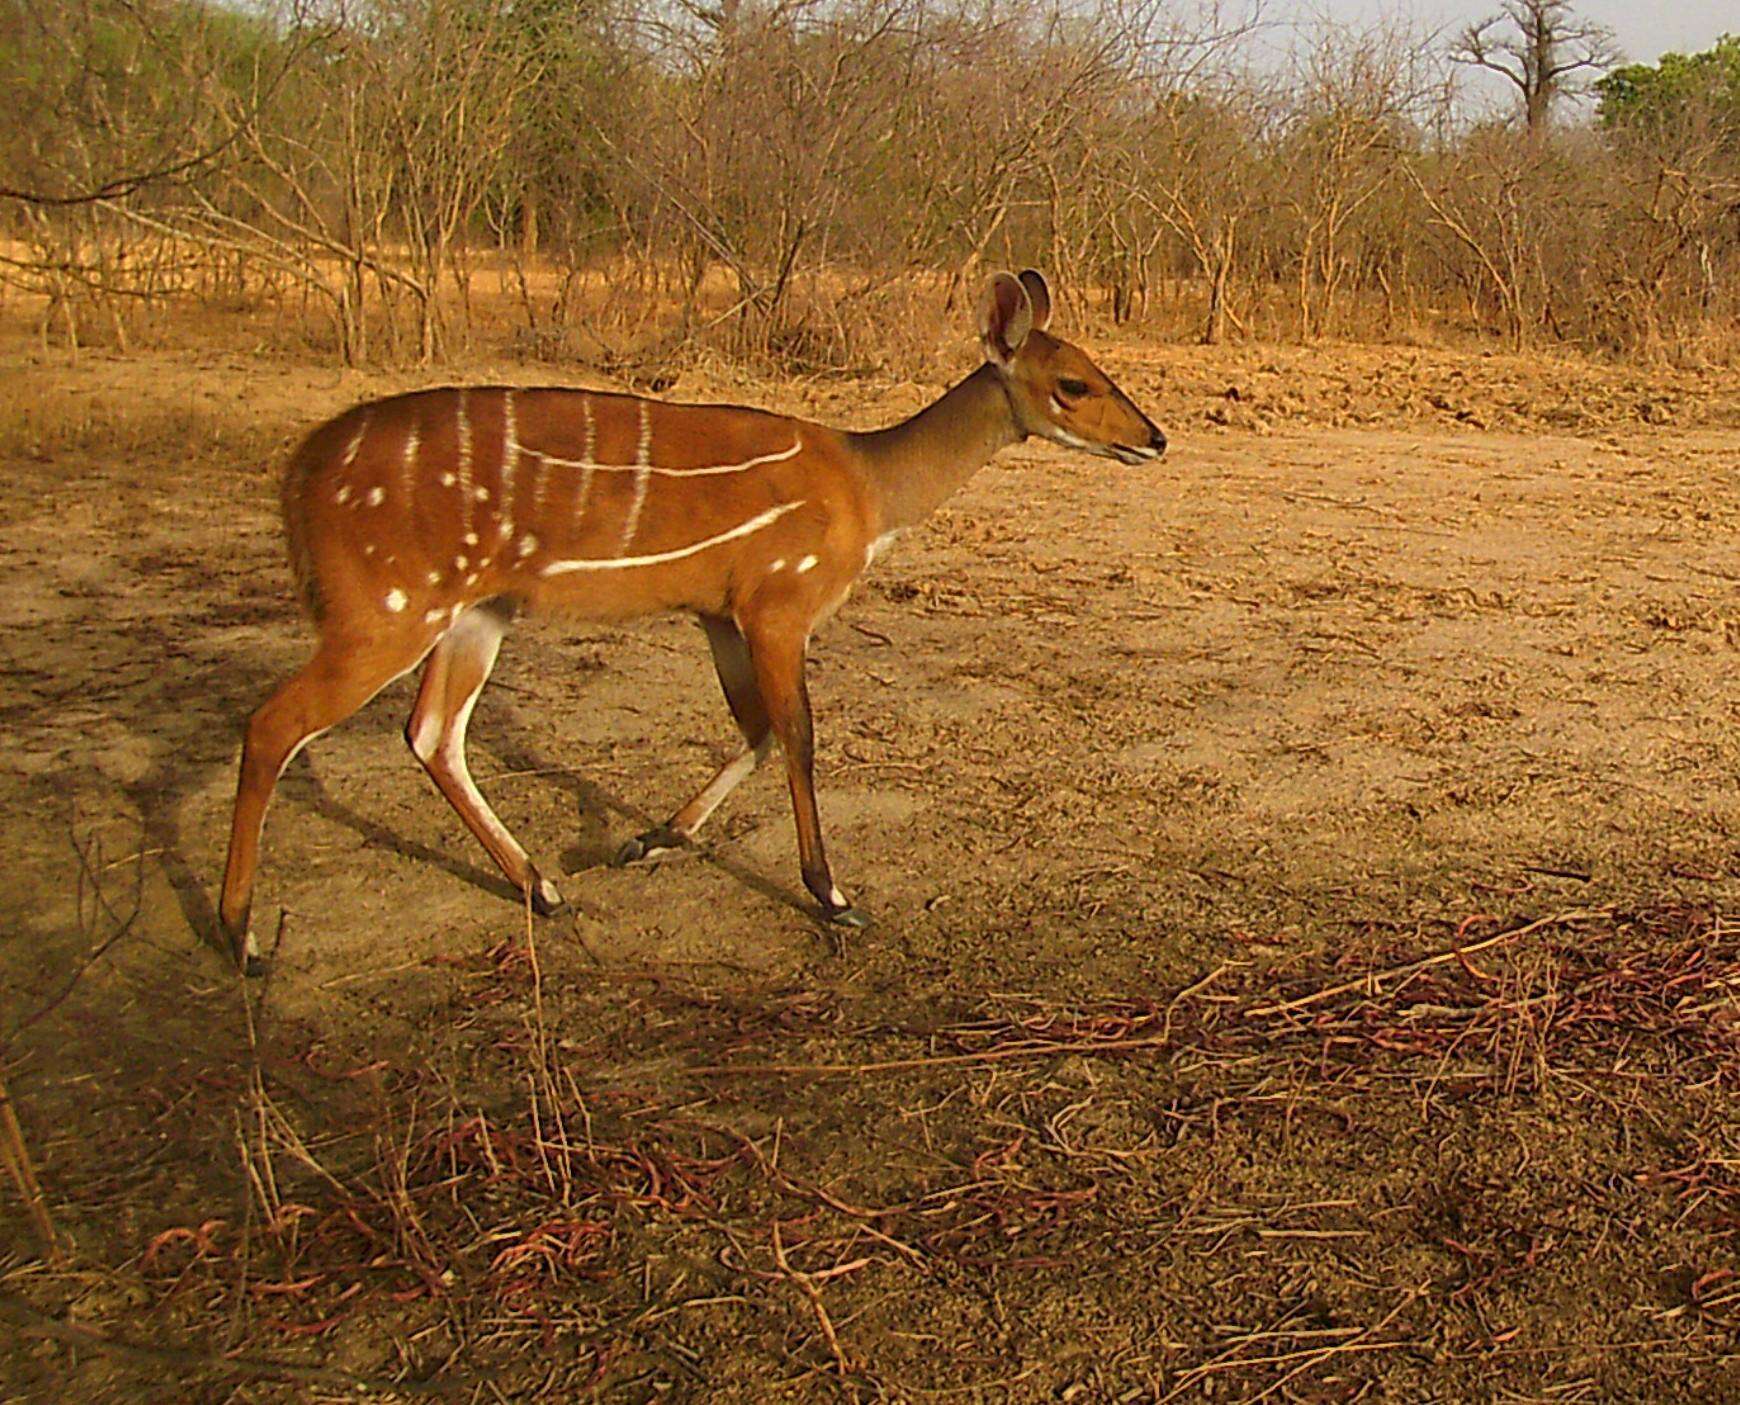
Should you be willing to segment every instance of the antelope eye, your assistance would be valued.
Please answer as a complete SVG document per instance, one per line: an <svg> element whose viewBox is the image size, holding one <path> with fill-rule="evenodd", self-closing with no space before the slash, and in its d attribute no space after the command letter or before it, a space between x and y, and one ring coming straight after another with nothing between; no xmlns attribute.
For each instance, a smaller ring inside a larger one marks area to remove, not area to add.
<svg viewBox="0 0 1740 1405"><path fill-rule="evenodd" d="M1084 396L1088 393L1090 388L1086 382L1078 379L1068 378L1061 378L1057 381L1056 388L1059 395L1068 399L1076 399Z"/></svg>

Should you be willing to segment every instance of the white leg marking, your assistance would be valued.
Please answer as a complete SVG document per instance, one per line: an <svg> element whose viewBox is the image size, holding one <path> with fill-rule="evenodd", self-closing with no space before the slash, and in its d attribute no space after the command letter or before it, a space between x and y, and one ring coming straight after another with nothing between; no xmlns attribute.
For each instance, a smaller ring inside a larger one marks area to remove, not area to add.
<svg viewBox="0 0 1740 1405"><path fill-rule="evenodd" d="M694 837L722 802L745 779L755 771L771 750L773 738L770 732L758 746L745 748L721 769L709 783L684 809L694 808L698 813L680 830L686 837Z"/></svg>
<svg viewBox="0 0 1740 1405"><path fill-rule="evenodd" d="M798 574L806 573L815 567L818 563L818 558L814 555L805 555L798 563L795 569Z"/></svg>
<svg viewBox="0 0 1740 1405"><path fill-rule="evenodd" d="M482 691L482 681L460 706L441 748L441 757L468 800L475 808L486 827L502 846L522 864L528 860L525 852L495 814L476 786L469 771L465 751L465 740L472 711ZM488 633L478 642L483 654L485 681L498 653L502 637L501 627L484 615L473 614L467 619L480 621L474 628Z"/></svg>
<svg viewBox="0 0 1740 1405"><path fill-rule="evenodd" d="M849 901L837 886L830 886L829 903L838 908L846 908L850 906Z"/></svg>
<svg viewBox="0 0 1740 1405"><path fill-rule="evenodd" d="M438 716L433 709L422 720L413 733L411 740L412 749L419 759L426 762L433 759L440 737L440 729Z"/></svg>
<svg viewBox="0 0 1740 1405"><path fill-rule="evenodd" d="M896 537L899 533L899 528L884 533L872 541L866 549L866 567L874 562L878 557Z"/></svg>
<svg viewBox="0 0 1740 1405"><path fill-rule="evenodd" d="M806 500L779 505L766 511L734 528L686 547L637 557L596 558L552 562L542 568L539 575L550 576L575 571L618 569L657 564L694 555L725 542L749 535L764 528L788 513L808 505Z"/></svg>
<svg viewBox="0 0 1740 1405"><path fill-rule="evenodd" d="M280 779L294 759L310 744L325 734L331 728L322 728L305 737L293 746L281 765L276 779Z"/></svg>

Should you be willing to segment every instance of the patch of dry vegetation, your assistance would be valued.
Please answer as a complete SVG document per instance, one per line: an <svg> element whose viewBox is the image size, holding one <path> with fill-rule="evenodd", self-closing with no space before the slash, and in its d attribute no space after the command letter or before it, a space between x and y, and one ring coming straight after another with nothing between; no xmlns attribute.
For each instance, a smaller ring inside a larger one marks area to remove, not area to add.
<svg viewBox="0 0 1740 1405"><path fill-rule="evenodd" d="M1740 927L1708 909L1574 910L1521 923L1471 916L1450 932L1391 932L1355 962L1227 962L1181 989L1076 1001L965 992L933 1008L839 987L766 990L661 978L614 991L564 959L558 990L527 933L450 969L439 1038L416 1058L345 1067L275 1016L272 990L244 993L247 1055L214 1085L215 1065L181 1088L145 1079L166 1145L224 1122L247 1193L242 1203L191 1204L105 1269L91 1264L88 1222L78 1269L14 1277L0 1304L23 1335L71 1352L83 1390L116 1391L172 1373L186 1389L455 1396L482 1379L501 1397L703 1391L712 1399L933 1393L954 1386L1015 1399L1311 1398L1549 1386L1594 1398L1714 1388L1732 1372L1740 1198L1733 1133L1740 1082ZM1607 1295L1624 1280L1630 1315L1595 1337L1557 1304ZM1215 1304L1255 1294L1272 1304L1262 1327L1235 1327ZM1166 1299L1120 1289L1159 1272Z"/></svg>

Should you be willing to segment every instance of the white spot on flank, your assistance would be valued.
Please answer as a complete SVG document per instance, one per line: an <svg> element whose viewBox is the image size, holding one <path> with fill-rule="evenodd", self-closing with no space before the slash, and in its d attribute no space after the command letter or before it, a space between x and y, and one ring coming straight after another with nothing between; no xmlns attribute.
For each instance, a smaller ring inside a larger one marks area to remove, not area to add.
<svg viewBox="0 0 1740 1405"><path fill-rule="evenodd" d="M442 577L440 573L436 571L431 571L427 573L427 580L430 585L440 585L442 581Z"/></svg>
<svg viewBox="0 0 1740 1405"><path fill-rule="evenodd" d="M368 504L372 506L377 506L381 505L385 498L384 488L378 485L371 489L367 497Z"/></svg>
<svg viewBox="0 0 1740 1405"><path fill-rule="evenodd" d="M534 534L528 532L520 540L517 547L517 556L522 559L534 553L538 548L538 540Z"/></svg>
<svg viewBox="0 0 1740 1405"><path fill-rule="evenodd" d="M456 557L454 564L454 569L459 572L465 571L469 565L469 560L464 554Z"/></svg>
<svg viewBox="0 0 1740 1405"><path fill-rule="evenodd" d="M475 500L481 503L487 503L490 499L490 493L488 489L484 487L477 487L474 492L474 496Z"/></svg>
<svg viewBox="0 0 1740 1405"><path fill-rule="evenodd" d="M377 548L373 543L365 544L363 548L363 554L367 557L371 558L376 555Z"/></svg>
<svg viewBox="0 0 1740 1405"><path fill-rule="evenodd" d="M341 505L347 502L351 495L351 489L347 486L341 486L334 495L334 501Z"/></svg>
<svg viewBox="0 0 1740 1405"><path fill-rule="evenodd" d="M687 557L728 541L749 535L771 524L787 514L808 505L806 500L781 504L764 512L732 529L682 548L636 557L619 557L611 559L587 559L552 562L542 568L540 575L549 576L575 571L618 569L657 564Z"/></svg>
<svg viewBox="0 0 1740 1405"><path fill-rule="evenodd" d="M440 609L434 609L425 613L423 619L424 623L429 624L435 623L443 616L444 612Z"/></svg>
<svg viewBox="0 0 1740 1405"><path fill-rule="evenodd" d="M475 584L479 578L479 573L473 572L465 576L465 585L469 586Z"/></svg>
<svg viewBox="0 0 1740 1405"><path fill-rule="evenodd" d="M798 574L806 573L815 567L818 563L818 558L814 555L805 555L798 563L795 569Z"/></svg>
<svg viewBox="0 0 1740 1405"><path fill-rule="evenodd" d="M388 610L396 613L404 610L407 603L407 596L401 589L395 588L387 593L384 602Z"/></svg>
<svg viewBox="0 0 1740 1405"><path fill-rule="evenodd" d="M478 544L479 538L475 532L467 532L464 537L465 545L474 546Z"/></svg>
<svg viewBox="0 0 1740 1405"><path fill-rule="evenodd" d="M787 563L784 557L774 559L769 568L770 573L776 573L784 569Z"/></svg>
<svg viewBox="0 0 1740 1405"><path fill-rule="evenodd" d="M455 475L450 472L444 472L440 477L440 482L443 486L452 487L457 481Z"/></svg>

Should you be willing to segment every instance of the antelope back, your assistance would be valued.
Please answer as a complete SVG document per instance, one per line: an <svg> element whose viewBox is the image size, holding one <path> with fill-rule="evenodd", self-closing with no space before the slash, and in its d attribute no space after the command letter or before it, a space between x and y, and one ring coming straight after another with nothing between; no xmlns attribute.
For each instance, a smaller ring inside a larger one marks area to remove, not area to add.
<svg viewBox="0 0 1740 1405"><path fill-rule="evenodd" d="M567 390L488 387L435 389L359 406L313 432L293 461L285 486L286 518L297 576L317 614L392 615L436 626L474 600L503 595L596 616L675 608L717 611L727 606L734 547L754 541L760 553L786 535L794 544L869 527L834 433L775 414L733 407L670 405L630 396Z"/></svg>

